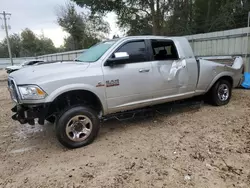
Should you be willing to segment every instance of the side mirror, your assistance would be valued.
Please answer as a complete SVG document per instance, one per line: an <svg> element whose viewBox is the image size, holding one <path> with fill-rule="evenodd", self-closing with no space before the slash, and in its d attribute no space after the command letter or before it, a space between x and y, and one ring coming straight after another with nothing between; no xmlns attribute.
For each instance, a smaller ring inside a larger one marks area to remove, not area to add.
<svg viewBox="0 0 250 188"><path fill-rule="evenodd" d="M124 64L128 59L129 61L129 54L126 52L118 52L114 53L114 58L110 58L107 60L105 65L107 66L111 66L120 64Z"/></svg>

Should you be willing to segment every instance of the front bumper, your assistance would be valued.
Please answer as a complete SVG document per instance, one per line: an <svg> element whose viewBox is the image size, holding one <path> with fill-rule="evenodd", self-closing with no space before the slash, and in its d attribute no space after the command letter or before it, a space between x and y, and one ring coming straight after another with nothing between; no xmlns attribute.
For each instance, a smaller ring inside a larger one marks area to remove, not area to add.
<svg viewBox="0 0 250 188"><path fill-rule="evenodd" d="M23 100L21 100L21 97L18 89L14 79L10 77L8 79L8 88L12 99L15 103L16 105L10 110L15 113L12 117L12 119L18 121L22 124L28 123L29 124L34 125L35 123L35 119L38 119L38 123L43 125L45 120L46 119L48 115L48 111L50 106L50 103L42 103L44 102L39 103L39 101L35 101L38 103L30 103Z"/></svg>
<svg viewBox="0 0 250 188"><path fill-rule="evenodd" d="M18 121L22 124L26 124L27 123L31 125L34 125L35 123L35 119L38 119L38 123L42 125L43 125L48 113L48 110L50 105L47 102L46 104L32 105L22 105L18 104L11 109L15 114L12 117L12 119Z"/></svg>

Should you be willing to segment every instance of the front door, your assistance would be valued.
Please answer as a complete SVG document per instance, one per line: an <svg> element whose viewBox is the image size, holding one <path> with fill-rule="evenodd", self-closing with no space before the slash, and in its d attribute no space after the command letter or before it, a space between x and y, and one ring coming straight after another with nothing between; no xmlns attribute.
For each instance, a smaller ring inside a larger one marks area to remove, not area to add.
<svg viewBox="0 0 250 188"><path fill-rule="evenodd" d="M129 60L122 64L115 64L111 66L103 66L104 79L106 83L106 94L107 102L109 113L113 113L119 111L143 107L151 104L152 96L152 68L151 63L148 58L147 48L144 40L134 40L132 41L127 41L120 45L114 52L111 57L117 52L126 52L129 56Z"/></svg>

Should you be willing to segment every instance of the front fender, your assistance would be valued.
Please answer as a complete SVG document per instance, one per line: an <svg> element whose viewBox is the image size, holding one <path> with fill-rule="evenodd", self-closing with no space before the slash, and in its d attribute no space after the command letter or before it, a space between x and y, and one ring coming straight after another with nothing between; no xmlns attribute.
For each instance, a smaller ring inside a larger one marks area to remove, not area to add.
<svg viewBox="0 0 250 188"><path fill-rule="evenodd" d="M66 85L59 88L58 88L51 93L46 97L45 102L48 103L53 102L57 97L66 92L77 90L85 90L91 92L96 95L99 99L101 103L103 108L104 114L107 112L107 104L105 98L105 90L100 88L97 89L97 88L90 85L84 84L69 84L71 85Z"/></svg>

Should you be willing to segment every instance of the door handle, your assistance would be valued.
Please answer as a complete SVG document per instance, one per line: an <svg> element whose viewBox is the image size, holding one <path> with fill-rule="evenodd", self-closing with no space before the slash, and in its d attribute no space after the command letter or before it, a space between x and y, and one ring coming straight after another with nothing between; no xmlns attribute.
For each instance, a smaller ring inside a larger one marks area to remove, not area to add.
<svg viewBox="0 0 250 188"><path fill-rule="evenodd" d="M141 73L145 73L150 71L150 69L140 69L139 72Z"/></svg>

